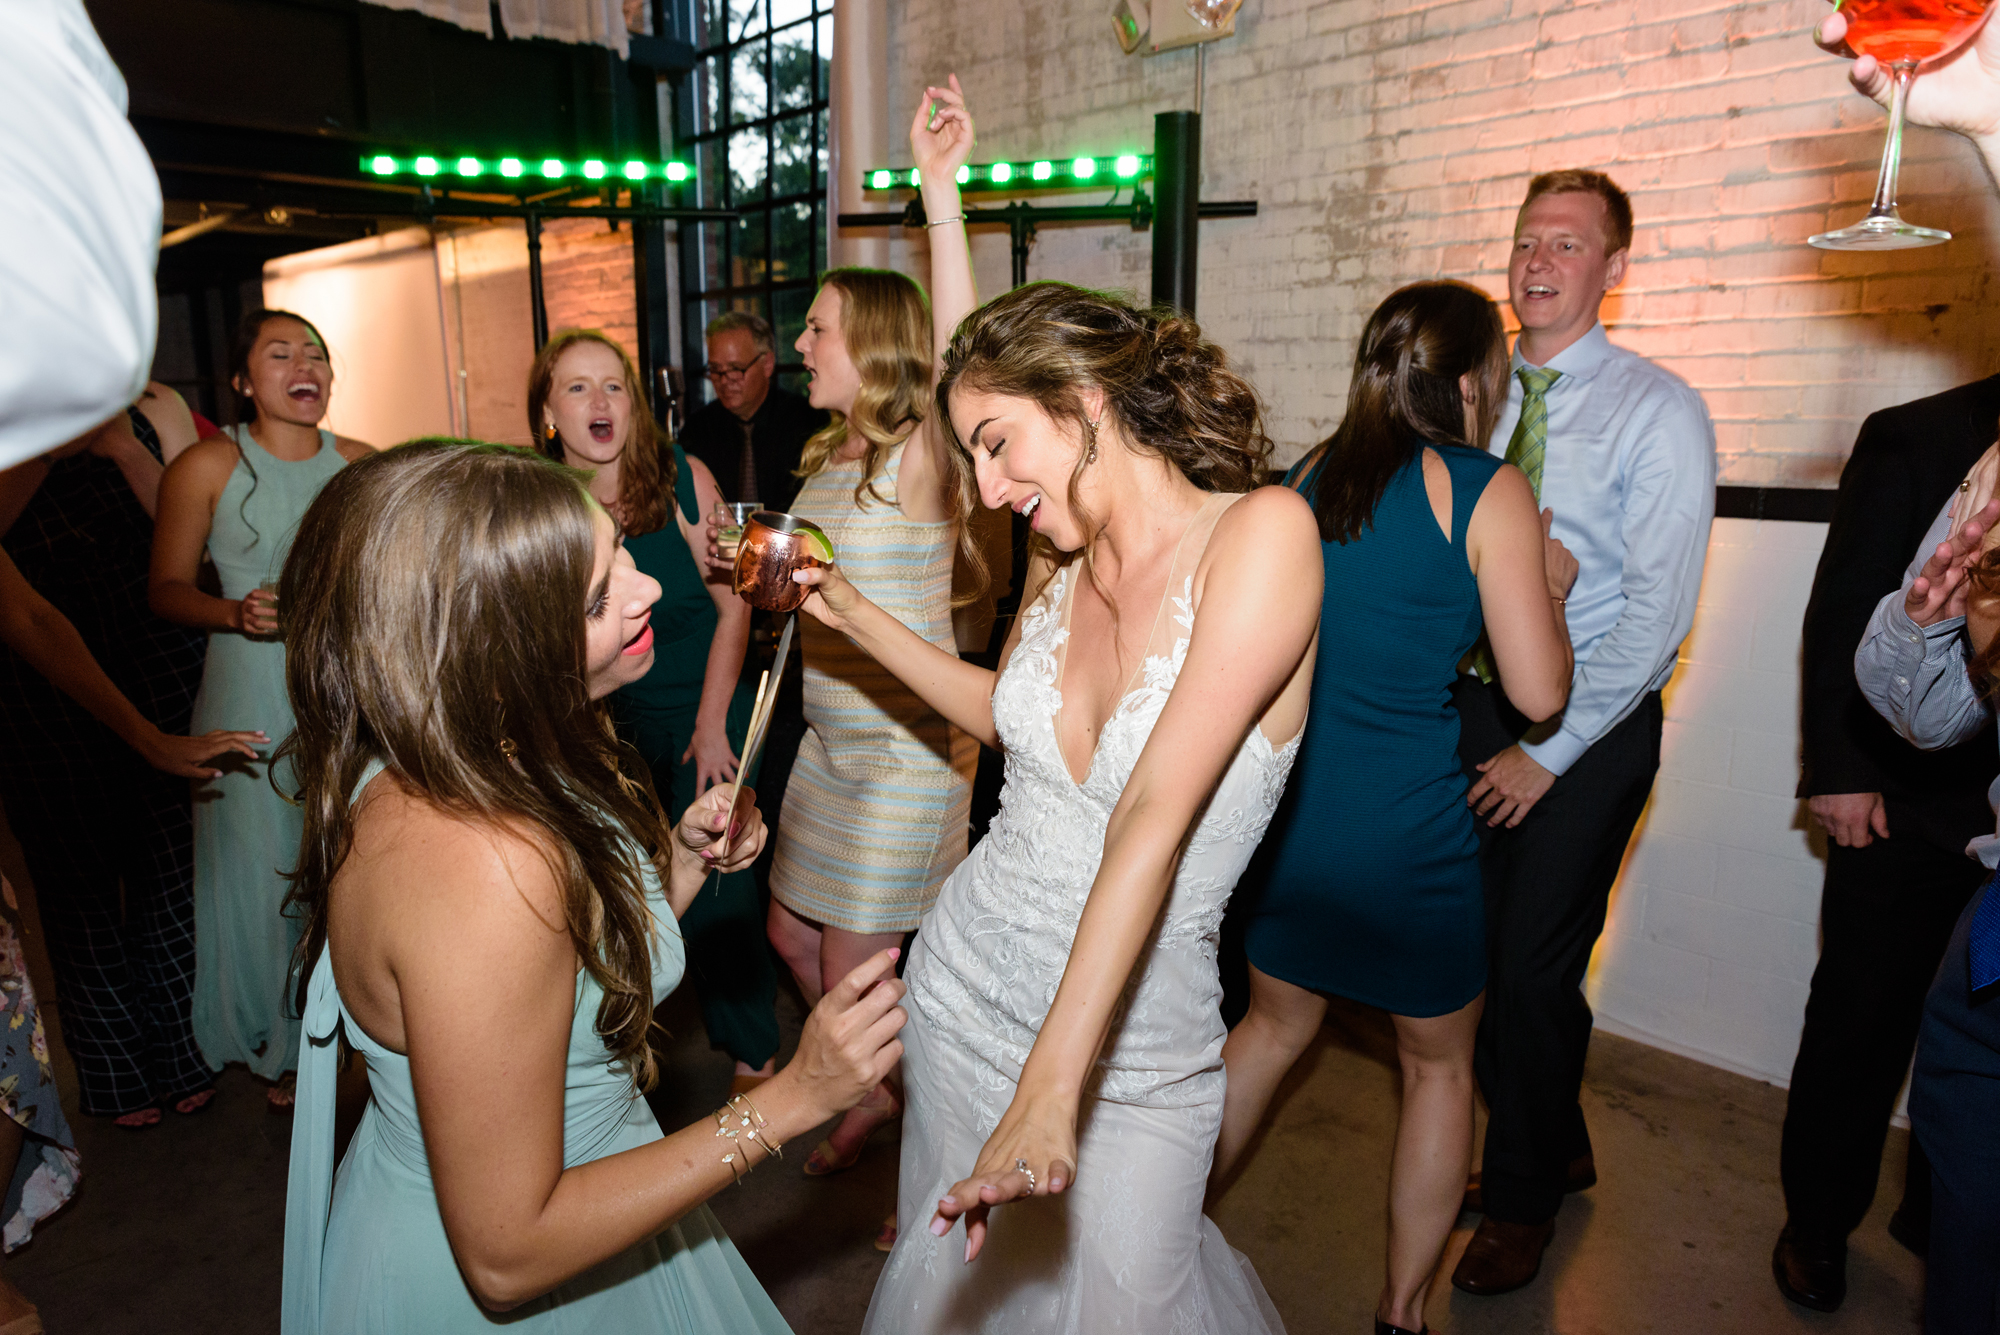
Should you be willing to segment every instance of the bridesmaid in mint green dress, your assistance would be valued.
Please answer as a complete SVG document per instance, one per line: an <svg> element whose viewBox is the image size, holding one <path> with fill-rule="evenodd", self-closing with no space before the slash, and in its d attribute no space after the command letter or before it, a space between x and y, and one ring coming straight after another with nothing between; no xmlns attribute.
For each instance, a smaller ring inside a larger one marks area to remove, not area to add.
<svg viewBox="0 0 2000 1335"><path fill-rule="evenodd" d="M208 731L217 719L249 720L278 744L293 728L285 681L285 650L270 594L300 518L331 477L371 447L322 429L334 378L324 342L310 322L285 312L257 311L246 317L238 337L234 384L255 406L255 421L193 445L175 460L162 479L154 545L151 603L160 616L210 632L205 671L193 710L197 731ZM302 832L302 814L273 788L269 757L239 765L197 788L194 820L196 971L192 1021L197 1044L212 1068L238 1061L274 1083L296 1068L299 1029L286 1004L287 979L298 939L297 925L280 911ZM196 588L196 572L205 547L220 577L222 598ZM276 1084L270 1092L274 1110L289 1107L291 1094ZM290 776L280 764L277 787L291 791Z"/></svg>
<svg viewBox="0 0 2000 1335"><path fill-rule="evenodd" d="M493 1330L783 1335L787 1325L704 1202L862 1096L901 1055L895 951L880 952L833 987L807 1020L796 1059L761 1085L679 1132L663 1136L641 1092L660 1074L647 1040L653 1006L681 979L686 956L677 921L714 873L747 869L766 840L753 807L721 849L732 789L712 787L671 828L655 801L624 774L602 701L652 668L651 612L662 590L623 553L617 527L572 471L523 449L429 440L365 460L338 476L304 518L282 582L297 728L287 753L299 773L306 829L297 891L310 974L287 1199L282 1331L289 1335L455 1335ZM342 1038L368 1061L370 1100L342 1162L334 1162L334 1097Z"/></svg>

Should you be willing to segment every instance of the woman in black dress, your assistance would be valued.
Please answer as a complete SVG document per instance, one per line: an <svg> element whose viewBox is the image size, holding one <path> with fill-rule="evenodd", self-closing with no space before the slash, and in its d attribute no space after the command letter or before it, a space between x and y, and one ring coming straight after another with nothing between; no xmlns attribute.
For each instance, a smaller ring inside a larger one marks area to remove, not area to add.
<svg viewBox="0 0 2000 1335"><path fill-rule="evenodd" d="M82 1111L134 1129L158 1124L164 1104L185 1115L204 1109L213 1095L210 1072L193 1041L190 1018L194 960L190 789L186 780L157 772L11 650L0 646L0 798L32 874L55 973L64 1039L78 1069ZM164 734L185 734L201 675L206 639L154 616L146 603L154 505L162 466L160 444L149 419L135 408L68 446L0 473L0 544L35 589L69 619L118 689Z"/></svg>

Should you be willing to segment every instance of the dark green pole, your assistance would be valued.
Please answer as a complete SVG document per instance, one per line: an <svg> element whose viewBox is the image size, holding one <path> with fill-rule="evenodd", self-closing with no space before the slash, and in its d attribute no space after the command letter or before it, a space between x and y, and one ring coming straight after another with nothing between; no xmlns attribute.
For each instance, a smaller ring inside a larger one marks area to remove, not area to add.
<svg viewBox="0 0 2000 1335"><path fill-rule="evenodd" d="M1197 112L1182 110L1156 114L1154 154L1155 211L1153 225L1152 301L1194 315L1196 305L1201 143L1201 115Z"/></svg>

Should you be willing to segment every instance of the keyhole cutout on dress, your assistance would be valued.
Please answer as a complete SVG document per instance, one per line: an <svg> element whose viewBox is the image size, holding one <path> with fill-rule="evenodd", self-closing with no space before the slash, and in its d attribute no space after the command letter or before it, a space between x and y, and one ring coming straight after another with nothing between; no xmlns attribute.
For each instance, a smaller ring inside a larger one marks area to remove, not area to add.
<svg viewBox="0 0 2000 1335"><path fill-rule="evenodd" d="M1437 450L1425 445L1422 449L1422 476L1432 513L1447 543L1452 541L1453 489L1450 470Z"/></svg>
<svg viewBox="0 0 2000 1335"><path fill-rule="evenodd" d="M1117 694L1107 702L1102 699L1102 683L1097 691L1089 691L1090 682L1078 683L1079 708L1071 709L1070 656L1078 641L1073 618L1082 588L1091 582L1087 568L1075 569L1064 594L1063 627L1067 634L1058 650L1056 689L1060 701L1052 722L1056 743L1065 772L1079 788L1089 782L1106 729L1143 679L1147 659L1171 648L1156 645L1168 611L1185 580L1182 561L1189 536L1209 513L1217 497L1212 494L1198 506L1178 539L1169 562L1153 616L1143 623L1113 616L1093 587L1092 594L1112 632L1114 658L1108 675L1121 684ZM1074 714L1087 720L1081 736L1086 764L1080 776L1071 757L1073 751L1066 724ZM1148 629L1129 659L1125 653L1125 628L1144 623ZM1104 639L1096 626L1086 624L1094 650Z"/></svg>

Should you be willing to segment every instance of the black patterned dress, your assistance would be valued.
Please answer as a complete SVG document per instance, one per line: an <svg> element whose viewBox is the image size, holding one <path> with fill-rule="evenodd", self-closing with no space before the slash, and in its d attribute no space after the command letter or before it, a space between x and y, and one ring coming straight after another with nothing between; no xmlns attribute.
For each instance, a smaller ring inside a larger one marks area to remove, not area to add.
<svg viewBox="0 0 2000 1335"><path fill-rule="evenodd" d="M56 975L56 998L63 1038L77 1065L85 1114L121 1115L206 1086L212 1077L193 1040L190 1015L195 960L190 783L152 770L112 733L5 647L0 645L0 801L26 855ZM104 671L140 712L168 733L186 732L204 661L206 636L159 619L148 608L147 587L153 525L115 463L87 453L56 461L24 511L0 541L30 584L73 622ZM161 447L149 422L133 409L133 431L157 458Z"/></svg>

